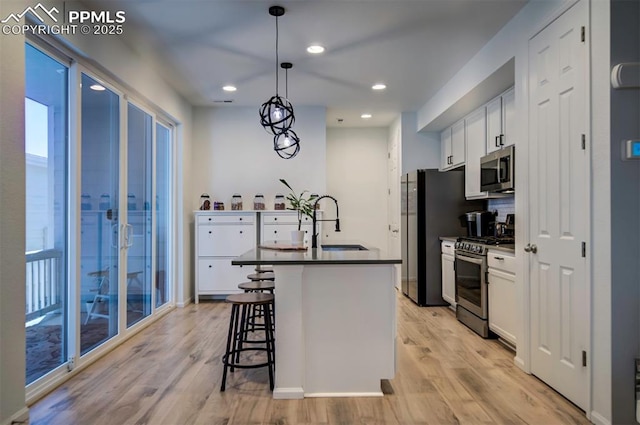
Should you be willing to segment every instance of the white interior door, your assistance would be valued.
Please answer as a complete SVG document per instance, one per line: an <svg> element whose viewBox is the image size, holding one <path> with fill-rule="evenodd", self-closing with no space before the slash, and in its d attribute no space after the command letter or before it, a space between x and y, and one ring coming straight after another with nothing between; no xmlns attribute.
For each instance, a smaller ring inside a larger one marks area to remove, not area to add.
<svg viewBox="0 0 640 425"><path fill-rule="evenodd" d="M531 369L533 373L583 409L587 408L589 390L587 368L583 366L583 357L588 351L589 318L587 261L583 252L583 244L588 238L588 151L583 149L582 140L588 129L587 58L587 47L581 36L581 27L587 23L587 2L580 1L532 39L529 44L530 98L529 103L530 125L529 149L530 221L531 248L529 252L531 304Z"/></svg>
<svg viewBox="0 0 640 425"><path fill-rule="evenodd" d="M401 257L400 246L400 178L398 164L400 140L400 128L397 128L396 132L392 135L389 146L388 157L388 220L389 224L388 231L388 250L390 255L399 258ZM396 267L396 287L400 288L400 275L399 271L400 267Z"/></svg>

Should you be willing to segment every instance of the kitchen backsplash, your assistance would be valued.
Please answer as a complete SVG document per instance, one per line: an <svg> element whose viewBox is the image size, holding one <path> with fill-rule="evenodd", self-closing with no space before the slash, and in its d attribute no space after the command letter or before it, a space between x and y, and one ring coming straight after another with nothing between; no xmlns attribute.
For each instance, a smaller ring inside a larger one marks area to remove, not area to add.
<svg viewBox="0 0 640 425"><path fill-rule="evenodd" d="M498 211L498 215L496 218L496 222L504 222L506 219L506 214L515 214L515 196L510 196L505 198L492 199L488 199L487 208L490 211Z"/></svg>

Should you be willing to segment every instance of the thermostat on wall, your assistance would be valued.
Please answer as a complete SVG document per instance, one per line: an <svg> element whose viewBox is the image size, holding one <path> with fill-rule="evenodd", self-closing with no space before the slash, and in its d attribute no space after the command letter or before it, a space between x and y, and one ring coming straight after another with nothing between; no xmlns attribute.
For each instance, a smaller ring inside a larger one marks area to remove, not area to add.
<svg viewBox="0 0 640 425"><path fill-rule="evenodd" d="M623 142L624 152L624 159L629 160L633 159L640 160L640 140L627 140Z"/></svg>

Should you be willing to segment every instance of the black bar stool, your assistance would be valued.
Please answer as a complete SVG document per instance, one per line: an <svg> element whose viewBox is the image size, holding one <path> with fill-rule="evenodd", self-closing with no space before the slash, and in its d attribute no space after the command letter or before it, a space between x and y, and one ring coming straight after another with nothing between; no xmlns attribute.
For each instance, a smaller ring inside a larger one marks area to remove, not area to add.
<svg viewBox="0 0 640 425"><path fill-rule="evenodd" d="M261 273L256 273L247 275L247 279L251 280L252 281L265 281L263 280L273 281L275 280L275 276L273 272L265 272Z"/></svg>
<svg viewBox="0 0 640 425"><path fill-rule="evenodd" d="M251 281L249 282L245 282L238 284L238 288L244 290L245 293L250 293L254 292L261 293L265 292L273 294L275 287L275 281ZM253 305L250 306L247 319L250 323L246 326L252 331L255 331L257 325L259 331L264 324L264 310L262 305ZM275 308L272 308L272 325L275 326L274 313L275 315ZM263 320L262 324L258 323L258 318Z"/></svg>
<svg viewBox="0 0 640 425"><path fill-rule="evenodd" d="M229 368L233 373L235 368L246 369L268 367L270 389L273 390L274 386L275 345L273 328L271 321L272 308L274 303L274 295L269 293L251 292L247 293L227 295L226 302L232 304L228 335L225 354L221 357L224 367L221 386L221 391L225 391L227 372ZM265 312L264 340L248 340L247 317L249 307L258 305L262 306ZM240 363L240 356L241 352L266 352L267 358L266 362L260 363ZM259 343L263 346L254 346ZM244 344L251 344L249 347Z"/></svg>

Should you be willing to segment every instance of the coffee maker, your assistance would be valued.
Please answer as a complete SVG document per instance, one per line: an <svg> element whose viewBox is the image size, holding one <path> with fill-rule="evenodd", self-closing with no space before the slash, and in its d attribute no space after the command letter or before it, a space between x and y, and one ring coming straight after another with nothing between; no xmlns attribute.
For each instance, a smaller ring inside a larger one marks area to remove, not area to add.
<svg viewBox="0 0 640 425"><path fill-rule="evenodd" d="M495 212L487 211L472 211L464 214L459 217L462 226L466 228L468 237L480 237L495 236L495 222L496 216Z"/></svg>

